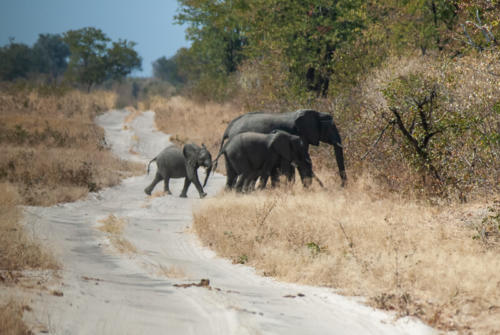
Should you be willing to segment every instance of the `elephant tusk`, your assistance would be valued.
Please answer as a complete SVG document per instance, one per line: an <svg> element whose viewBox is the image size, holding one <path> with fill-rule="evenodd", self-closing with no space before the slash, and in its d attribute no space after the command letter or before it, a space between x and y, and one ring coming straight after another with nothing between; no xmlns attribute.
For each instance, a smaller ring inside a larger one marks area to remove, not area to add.
<svg viewBox="0 0 500 335"><path fill-rule="evenodd" d="M342 144L338 142L337 142L334 144L341 148L344 148Z"/></svg>

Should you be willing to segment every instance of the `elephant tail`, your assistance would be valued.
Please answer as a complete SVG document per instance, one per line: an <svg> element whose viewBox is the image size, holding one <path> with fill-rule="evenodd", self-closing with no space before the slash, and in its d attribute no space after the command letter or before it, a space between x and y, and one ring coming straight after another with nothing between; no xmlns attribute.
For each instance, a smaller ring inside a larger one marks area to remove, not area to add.
<svg viewBox="0 0 500 335"><path fill-rule="evenodd" d="M218 164L218 160L223 153L224 151L224 142L227 137L226 138L226 134L225 133L222 139L220 147L219 152L215 159L212 163L212 171L215 173Z"/></svg>
<svg viewBox="0 0 500 335"><path fill-rule="evenodd" d="M153 158L148 164L147 169L147 173L149 176L150 168L150 164L155 161L156 161L157 157Z"/></svg>

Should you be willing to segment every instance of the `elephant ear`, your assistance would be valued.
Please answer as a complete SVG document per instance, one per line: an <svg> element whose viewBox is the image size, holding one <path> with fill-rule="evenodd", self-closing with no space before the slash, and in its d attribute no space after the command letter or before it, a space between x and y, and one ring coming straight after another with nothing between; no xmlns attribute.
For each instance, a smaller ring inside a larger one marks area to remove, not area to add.
<svg viewBox="0 0 500 335"><path fill-rule="evenodd" d="M320 136L321 130L320 126L319 113L314 110L297 110L297 116L295 120L295 126L297 130L298 135L302 137L310 144L315 145L319 145Z"/></svg>
<svg viewBox="0 0 500 335"><path fill-rule="evenodd" d="M197 159L200 149L199 147L193 144L185 144L183 148L183 154L186 160L187 164L188 165L196 169L197 167Z"/></svg>
<svg viewBox="0 0 500 335"><path fill-rule="evenodd" d="M292 155L289 135L285 134L279 131L270 135L270 138L268 144L268 149L273 150L288 161L292 161Z"/></svg>

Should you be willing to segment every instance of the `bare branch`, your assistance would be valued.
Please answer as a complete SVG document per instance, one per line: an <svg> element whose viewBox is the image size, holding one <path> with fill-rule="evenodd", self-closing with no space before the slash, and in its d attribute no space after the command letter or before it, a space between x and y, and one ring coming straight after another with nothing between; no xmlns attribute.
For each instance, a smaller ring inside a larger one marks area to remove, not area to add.
<svg viewBox="0 0 500 335"><path fill-rule="evenodd" d="M394 124L394 121L389 121L391 122L388 122L381 132L376 140L366 152L361 158L361 160L364 160L368 154L378 143L381 139L383 135L389 126Z"/></svg>
<svg viewBox="0 0 500 335"><path fill-rule="evenodd" d="M480 29L483 34L483 35L488 43L492 42L491 41L490 37L487 31L483 25L480 19L479 12L478 8L477 10L476 8L476 17L478 24L473 24L479 29Z"/></svg>
<svg viewBox="0 0 500 335"><path fill-rule="evenodd" d="M468 41L466 41L466 43L473 47L479 49L477 50L482 51L482 47L479 46L474 43L472 39L468 33L466 28L464 24L461 24L462 27L465 35L467 37Z"/></svg>
<svg viewBox="0 0 500 335"><path fill-rule="evenodd" d="M438 171L431 162L428 154L426 150L425 152L425 147L422 147L418 142L408 131L404 125L399 112L395 107L389 107L390 111L394 114L396 123L399 129L409 142L414 148L416 152L425 164L424 166L426 167L439 182L441 182L441 179L439 175ZM429 140L432 136L436 134L432 134L429 138ZM428 139L427 142L428 144Z"/></svg>

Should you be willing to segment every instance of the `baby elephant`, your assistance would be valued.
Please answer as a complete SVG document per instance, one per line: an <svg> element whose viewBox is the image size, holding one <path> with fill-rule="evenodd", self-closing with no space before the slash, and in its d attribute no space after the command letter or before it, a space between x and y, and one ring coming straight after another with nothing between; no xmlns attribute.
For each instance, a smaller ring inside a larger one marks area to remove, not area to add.
<svg viewBox="0 0 500 335"><path fill-rule="evenodd" d="M169 187L169 182L170 178L185 178L184 187L179 197L187 197L187 192L191 182L196 186L201 199L207 195L202 189L206 185L212 166L212 160L211 155L204 144L200 147L194 144L185 144L182 150L174 146L170 146L166 148L152 160L148 163L148 174L151 163L155 160L158 168L154 179L150 185L144 189L146 194L150 195L157 183L164 179L164 190L167 194L171 194ZM203 165L206 169L206 177L202 188L197 174L197 168Z"/></svg>

